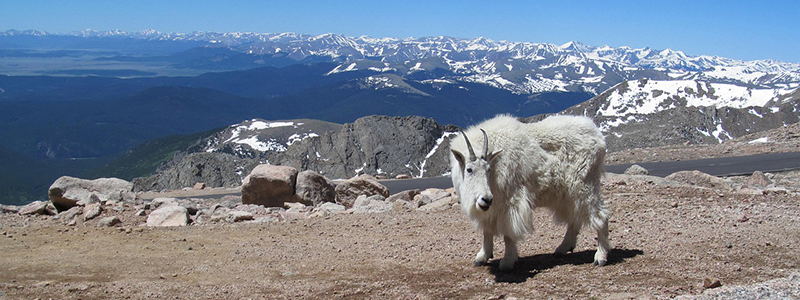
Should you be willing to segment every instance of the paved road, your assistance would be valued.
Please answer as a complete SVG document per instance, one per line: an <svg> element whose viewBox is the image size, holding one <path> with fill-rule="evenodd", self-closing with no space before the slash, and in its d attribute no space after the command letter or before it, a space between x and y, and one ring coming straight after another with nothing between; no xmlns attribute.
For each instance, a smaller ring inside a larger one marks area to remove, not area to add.
<svg viewBox="0 0 800 300"><path fill-rule="evenodd" d="M706 159L686 161L645 163L637 164L648 170L650 175L663 177L678 171L691 170L698 170L711 175L720 176L747 175L755 171L772 172L800 169L800 151L790 153L782 153L755 155L750 156ZM404 190L434 188L448 188L453 186L450 177L427 178L403 180L385 180L381 181L393 194ZM623 173L632 164L612 165L606 166L606 171L613 173Z"/></svg>
<svg viewBox="0 0 800 300"><path fill-rule="evenodd" d="M663 177L678 171L691 170L697 170L709 174L717 176L750 175L755 171L770 172L793 170L800 169L800 152L793 152L789 153L781 153L754 155L750 156L707 159L671 162L641 163L637 164L648 170L650 175ZM614 173L623 173L631 164L623 165L611 165L606 167L606 171Z"/></svg>

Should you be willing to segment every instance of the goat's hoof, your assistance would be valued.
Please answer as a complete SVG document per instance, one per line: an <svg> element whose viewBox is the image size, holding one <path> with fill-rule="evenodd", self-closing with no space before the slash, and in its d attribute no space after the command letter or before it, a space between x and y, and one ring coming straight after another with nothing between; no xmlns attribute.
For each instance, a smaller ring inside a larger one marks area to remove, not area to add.
<svg viewBox="0 0 800 300"><path fill-rule="evenodd" d="M593 263L593 265L599 266L603 266L607 264L607 261L605 260L595 260Z"/></svg>
<svg viewBox="0 0 800 300"><path fill-rule="evenodd" d="M513 269L514 267L515 261L509 260L501 260L499 266L499 270L504 271L508 271Z"/></svg>
<svg viewBox="0 0 800 300"><path fill-rule="evenodd" d="M575 248L574 247L564 251L558 251L558 250L553 253L554 257L559 258L561 258L567 255L568 253L573 252Z"/></svg>
<svg viewBox="0 0 800 300"><path fill-rule="evenodd" d="M477 267L482 266L484 266L488 264L488 262L487 261L475 260L473 263L473 265Z"/></svg>

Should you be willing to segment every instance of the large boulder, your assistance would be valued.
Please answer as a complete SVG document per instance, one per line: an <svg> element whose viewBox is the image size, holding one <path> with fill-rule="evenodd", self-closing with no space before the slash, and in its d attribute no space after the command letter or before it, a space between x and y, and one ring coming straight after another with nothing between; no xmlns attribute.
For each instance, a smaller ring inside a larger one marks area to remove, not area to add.
<svg viewBox="0 0 800 300"><path fill-rule="evenodd" d="M296 168L285 166L278 166L262 164L253 169L251 173L244 179L242 186L242 204L253 204L262 205L268 207L283 207L285 202L298 202L298 198L295 195L295 184L298 172Z"/></svg>
<svg viewBox="0 0 800 300"><path fill-rule="evenodd" d="M349 208L352 207L356 199L360 196L364 196L369 197L375 195L380 195L384 198L389 197L389 190L385 186L381 184L373 177L369 175L362 175L360 176L354 177L337 185L335 189L336 193L337 202Z"/></svg>
<svg viewBox="0 0 800 300"><path fill-rule="evenodd" d="M89 180L66 176L62 176L55 181L50 187L48 192L50 200L58 211L65 211L81 202L83 205L96 202L119 201L133 203L136 198L132 183L118 178L102 178L93 180Z"/></svg>
<svg viewBox="0 0 800 300"><path fill-rule="evenodd" d="M316 206L322 203L336 201L336 195L335 186L324 176L316 172L307 170L299 173L296 180L296 189L295 193L300 200L305 203L311 205Z"/></svg>

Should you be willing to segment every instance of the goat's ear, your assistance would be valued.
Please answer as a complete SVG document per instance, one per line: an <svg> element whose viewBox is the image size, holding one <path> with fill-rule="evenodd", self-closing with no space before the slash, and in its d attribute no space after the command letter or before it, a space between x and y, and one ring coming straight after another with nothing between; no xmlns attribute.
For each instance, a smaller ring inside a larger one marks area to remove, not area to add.
<svg viewBox="0 0 800 300"><path fill-rule="evenodd" d="M503 150L502 149L491 153L488 157L487 161L490 162L492 162L495 158L499 157L499 154L502 153Z"/></svg>
<svg viewBox="0 0 800 300"><path fill-rule="evenodd" d="M455 150L451 150L452 153L458 162L460 166L460 169L463 171L465 167L465 159L463 155L459 152Z"/></svg>

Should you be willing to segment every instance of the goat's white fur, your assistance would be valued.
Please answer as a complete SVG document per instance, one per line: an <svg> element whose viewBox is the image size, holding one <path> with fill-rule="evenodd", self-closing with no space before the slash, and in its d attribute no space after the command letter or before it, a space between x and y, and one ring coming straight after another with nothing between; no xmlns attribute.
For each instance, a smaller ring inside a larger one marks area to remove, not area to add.
<svg viewBox="0 0 800 300"><path fill-rule="evenodd" d="M553 211L554 221L568 226L562 243L555 249L555 254L560 255L574 250L579 230L588 223L597 233L598 247L593 260L596 265L605 265L610 246L608 238L608 224L609 212L601 198L601 178L603 174L603 162L606 151L604 138L599 130L589 118L574 116L552 116L536 123L525 124L508 115L500 115L472 127L451 140L451 175L454 186L460 198L462 209L484 235L482 247L475 259L476 266L486 264L493 254L493 236L502 235L505 243L505 256L500 262L500 269L512 269L518 257L516 242L533 231L533 208L546 207ZM469 151L462 135L467 136L474 146L476 160L472 161L463 155ZM484 135L481 130L485 130L488 140L488 149L483 149Z"/></svg>

